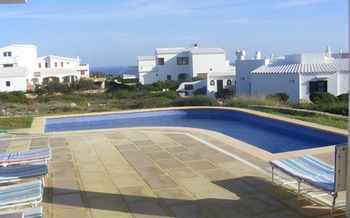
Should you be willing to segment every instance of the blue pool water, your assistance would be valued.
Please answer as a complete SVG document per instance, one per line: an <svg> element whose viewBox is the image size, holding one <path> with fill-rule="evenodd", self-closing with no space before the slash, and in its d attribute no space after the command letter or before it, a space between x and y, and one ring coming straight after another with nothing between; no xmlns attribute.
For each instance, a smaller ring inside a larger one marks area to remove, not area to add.
<svg viewBox="0 0 350 218"><path fill-rule="evenodd" d="M328 132L267 118L236 111L219 109L184 109L180 110L172 110L148 112L143 112L123 113L106 115L60 118L54 118L46 120L45 132L55 132L114 128L139 127L189 127L198 128L216 131L263 149L272 153L276 153L306 149L345 143L347 142L347 137L343 135Z"/></svg>

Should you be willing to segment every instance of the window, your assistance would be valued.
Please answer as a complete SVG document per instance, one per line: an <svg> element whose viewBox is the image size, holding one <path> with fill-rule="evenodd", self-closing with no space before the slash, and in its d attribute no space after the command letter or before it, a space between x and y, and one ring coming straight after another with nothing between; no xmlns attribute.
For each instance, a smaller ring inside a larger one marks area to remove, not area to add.
<svg viewBox="0 0 350 218"><path fill-rule="evenodd" d="M164 65L165 63L165 59L163 58L159 58L157 59L158 65Z"/></svg>
<svg viewBox="0 0 350 218"><path fill-rule="evenodd" d="M12 56L12 52L4 52L3 55L5 57L11 57Z"/></svg>
<svg viewBox="0 0 350 218"><path fill-rule="evenodd" d="M82 77L83 76L85 75L85 71L83 70L82 69L80 73Z"/></svg>
<svg viewBox="0 0 350 218"><path fill-rule="evenodd" d="M41 75L41 73L39 72L34 72L34 77L40 77Z"/></svg>
<svg viewBox="0 0 350 218"><path fill-rule="evenodd" d="M211 86L215 86L215 81L213 80L211 80L210 83Z"/></svg>
<svg viewBox="0 0 350 218"><path fill-rule="evenodd" d="M15 66L12 64L4 64L3 67L6 68L10 68Z"/></svg>
<svg viewBox="0 0 350 218"><path fill-rule="evenodd" d="M189 58L187 57L177 57L177 65L188 65L189 63Z"/></svg>
<svg viewBox="0 0 350 218"><path fill-rule="evenodd" d="M10 87L11 86L11 82L10 81L6 81L6 87Z"/></svg>
<svg viewBox="0 0 350 218"><path fill-rule="evenodd" d="M194 88L194 86L190 84L188 84L184 86L184 89L187 90L193 90Z"/></svg>
<svg viewBox="0 0 350 218"><path fill-rule="evenodd" d="M49 65L46 61L45 66L45 68L49 68Z"/></svg>
<svg viewBox="0 0 350 218"><path fill-rule="evenodd" d="M54 65L57 69L57 67L58 65L56 61Z"/></svg>
<svg viewBox="0 0 350 218"><path fill-rule="evenodd" d="M171 75L167 75L167 80L171 80L172 79Z"/></svg>
<svg viewBox="0 0 350 218"><path fill-rule="evenodd" d="M322 93L328 92L328 85L327 81L313 81L309 83L310 87L310 94L317 92L324 92Z"/></svg>
<svg viewBox="0 0 350 218"><path fill-rule="evenodd" d="M62 61L61 63L61 67L64 67L64 63Z"/></svg>
<svg viewBox="0 0 350 218"><path fill-rule="evenodd" d="M38 63L38 68L41 68L42 67L41 63Z"/></svg>
<svg viewBox="0 0 350 218"><path fill-rule="evenodd" d="M232 85L232 81L231 80L227 80L227 86L231 86Z"/></svg>

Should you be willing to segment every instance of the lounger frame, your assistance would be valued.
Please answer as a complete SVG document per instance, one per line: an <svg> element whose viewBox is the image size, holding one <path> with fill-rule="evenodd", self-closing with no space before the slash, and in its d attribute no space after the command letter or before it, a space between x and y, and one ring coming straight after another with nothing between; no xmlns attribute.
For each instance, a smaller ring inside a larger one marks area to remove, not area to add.
<svg viewBox="0 0 350 218"><path fill-rule="evenodd" d="M37 198L27 199L26 202L16 203L14 203L6 205L0 206L0 210L2 210L10 208L14 208L27 206L38 207L38 205L42 202L43 198L43 194L44 188L42 181L40 179L41 183L41 188L42 193L41 193L39 198ZM6 188L4 187L0 187L0 190Z"/></svg>
<svg viewBox="0 0 350 218"><path fill-rule="evenodd" d="M333 192L323 189L320 187L315 186L315 184L313 184L286 170L277 166L272 162L270 162L272 172L272 176L271 178L273 183L277 184L275 181L275 171L276 169L282 172L295 180L297 184L297 192L298 198L300 197L301 193L301 186L303 183L315 188L331 196L332 200L330 214L333 215L335 210L336 201L338 197L338 192L343 191L345 187L343 187L346 182L342 181L337 181L347 177L343 175L341 176L336 174L340 174L339 168L344 163L339 163L342 161L340 157L346 153L341 154L343 153L341 152L347 152L347 145L338 145L336 146L335 147L335 173L334 171L335 177L335 187Z"/></svg>

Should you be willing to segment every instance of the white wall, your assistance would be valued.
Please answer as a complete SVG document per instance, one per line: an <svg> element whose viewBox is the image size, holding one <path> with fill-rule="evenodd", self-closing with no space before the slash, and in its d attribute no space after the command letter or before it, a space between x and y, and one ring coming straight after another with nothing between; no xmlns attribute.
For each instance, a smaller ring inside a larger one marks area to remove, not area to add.
<svg viewBox="0 0 350 218"><path fill-rule="evenodd" d="M211 97L216 97L217 89L217 81L219 80L223 80L223 88L225 89L230 88L234 89L235 87L236 80L235 75L232 75L218 76L214 74L212 74L208 76L207 85L207 95ZM231 85L230 87L228 83L229 79L231 81ZM212 85L212 81L214 81L214 85Z"/></svg>
<svg viewBox="0 0 350 218"><path fill-rule="evenodd" d="M258 74L251 74L251 84L252 82L251 88L252 96L261 97L266 97L267 95L279 93L284 93L288 94L290 101L295 102L299 102L299 74L262 74L256 73Z"/></svg>
<svg viewBox="0 0 350 218"><path fill-rule="evenodd" d="M336 96L340 95L339 94L338 89L338 82L339 78L337 73L329 73L327 74L301 74L300 79L300 99L306 100L309 101L310 99L310 87L309 85L310 81L321 80L326 79L328 82L328 92Z"/></svg>
<svg viewBox="0 0 350 218"><path fill-rule="evenodd" d="M0 92L8 92L17 91L21 91L25 92L27 89L27 82L25 77L21 77L17 78L0 78ZM7 87L6 84L7 81L10 81L10 87Z"/></svg>
<svg viewBox="0 0 350 218"><path fill-rule="evenodd" d="M337 77L338 79L338 94L336 95L339 95L344 94L349 92L349 78L350 80L349 72L339 72Z"/></svg>
<svg viewBox="0 0 350 218"><path fill-rule="evenodd" d="M173 80L178 80L178 76L181 74L187 74L190 79L192 76L192 65L191 56L189 52L179 52L181 53L165 54L157 54L156 57L156 71L158 71L158 76L160 80L166 80L168 75L171 76L172 81ZM187 65L177 65L177 57L188 57L189 59L189 64ZM165 64L160 66L157 62L158 57L159 58L164 58L165 62Z"/></svg>
<svg viewBox="0 0 350 218"><path fill-rule="evenodd" d="M0 63L4 64L9 63L15 63L16 66L22 67L26 67L30 73L36 69L37 51L37 47L33 45L11 45L1 48L0 49ZM3 54L5 52L11 52L13 56L9 57L4 57Z"/></svg>
<svg viewBox="0 0 350 218"><path fill-rule="evenodd" d="M199 73L200 74L208 74L212 72L226 72L228 71L228 67L226 63L226 55L224 54L195 54L192 56L193 70L193 77L197 77Z"/></svg>
<svg viewBox="0 0 350 218"><path fill-rule="evenodd" d="M239 96L249 96L251 95L251 91L250 89L251 85L250 76L250 72L265 64L267 60L237 60L236 63L236 94Z"/></svg>
<svg viewBox="0 0 350 218"><path fill-rule="evenodd" d="M144 85L149 85L155 83L160 80L159 77L159 76L158 72L155 71L151 71L151 72L140 73L139 76L139 82Z"/></svg>
<svg viewBox="0 0 350 218"><path fill-rule="evenodd" d="M150 59L146 60L140 59L142 60L138 60L138 72L146 72L153 71L156 65L155 59L151 59L150 61Z"/></svg>

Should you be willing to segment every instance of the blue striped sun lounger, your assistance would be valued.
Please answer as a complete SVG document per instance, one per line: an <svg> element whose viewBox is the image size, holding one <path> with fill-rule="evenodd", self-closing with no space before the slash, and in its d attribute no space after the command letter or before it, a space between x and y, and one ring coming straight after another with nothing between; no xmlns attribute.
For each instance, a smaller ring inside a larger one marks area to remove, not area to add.
<svg viewBox="0 0 350 218"><path fill-rule="evenodd" d="M8 211L0 213L0 218L14 217L29 218L43 218L43 211L42 207L37 207L39 208L27 208L22 210Z"/></svg>
<svg viewBox="0 0 350 218"><path fill-rule="evenodd" d="M289 159L276 160L271 162L272 166L282 171L292 177L298 178L302 182L304 182L326 192L332 193L335 192L335 172L334 167L323 162L309 155L300 157Z"/></svg>
<svg viewBox="0 0 350 218"><path fill-rule="evenodd" d="M48 168L47 164L31 164L29 165L16 165L5 167L0 167L0 183L5 183L14 182L27 178L40 177L45 176L48 172Z"/></svg>
<svg viewBox="0 0 350 218"><path fill-rule="evenodd" d="M41 180L35 180L30 182L13 185L8 186L0 187L0 209L13 207L17 207L27 205L36 205L42 201L43 192L43 188Z"/></svg>
<svg viewBox="0 0 350 218"><path fill-rule="evenodd" d="M27 151L16 152L10 153L6 152L0 154L0 165L3 166L7 166L12 165L29 163L42 161L46 162L51 159L51 149L49 148L42 148L40 149L35 149Z"/></svg>
<svg viewBox="0 0 350 218"><path fill-rule="evenodd" d="M335 208L336 200L338 196L338 192L345 191L347 186L347 163L348 149L347 145L336 145L335 148L335 166L330 165L310 155L306 155L301 157L287 159L275 160L270 162L272 169L272 180L274 183L274 169L277 169L295 179L298 185L298 194L300 194L301 188L301 183L305 183L317 189L325 192L331 195L333 199L332 204L331 213L332 215Z"/></svg>

